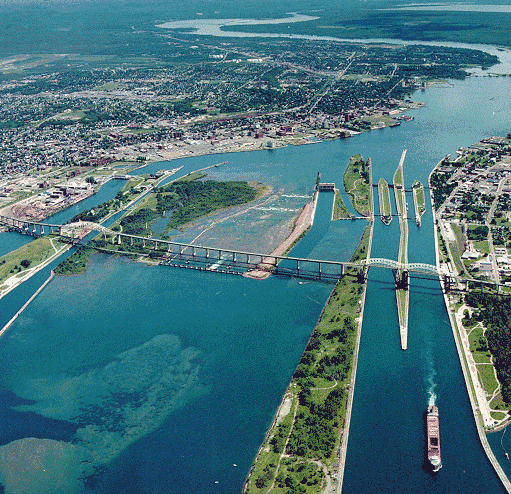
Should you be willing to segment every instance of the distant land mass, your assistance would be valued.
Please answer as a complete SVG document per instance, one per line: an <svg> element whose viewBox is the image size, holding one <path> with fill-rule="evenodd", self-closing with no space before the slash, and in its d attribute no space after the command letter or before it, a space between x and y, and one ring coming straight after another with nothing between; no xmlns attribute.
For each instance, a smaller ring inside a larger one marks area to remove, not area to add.
<svg viewBox="0 0 511 494"><path fill-rule="evenodd" d="M232 26L227 29L249 32L280 33L329 36L355 39L374 38L390 38L406 40L449 41L490 44L511 47L511 32L508 28L511 20L510 6L487 1L470 9L452 2L443 2L441 7L432 4L408 5L381 0L335 2L331 0L294 1L288 0L269 3L248 0L241 6L233 0L219 0L207 2L196 0L184 2L155 0L147 1L134 0L123 2L117 0L84 2L80 1L28 1L0 0L0 57L23 53L70 53L125 56L144 55L159 56L168 49L161 39L161 30L155 26L170 21L192 19L250 18L259 19L284 17L293 11L317 17L316 20L275 25Z"/></svg>

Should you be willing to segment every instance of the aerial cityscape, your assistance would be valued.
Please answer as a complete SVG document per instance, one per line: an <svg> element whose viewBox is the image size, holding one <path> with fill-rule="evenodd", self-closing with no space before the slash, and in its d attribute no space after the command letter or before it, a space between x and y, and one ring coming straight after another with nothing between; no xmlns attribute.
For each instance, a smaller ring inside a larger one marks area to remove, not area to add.
<svg viewBox="0 0 511 494"><path fill-rule="evenodd" d="M511 493L511 437L505 433L511 421L511 93L511 3L396 4L387 0L246 2L241 6L231 0L176 2L129 0L31 2L0 0L0 226L0 491L7 494L220 493L274 494L407 493Z"/></svg>

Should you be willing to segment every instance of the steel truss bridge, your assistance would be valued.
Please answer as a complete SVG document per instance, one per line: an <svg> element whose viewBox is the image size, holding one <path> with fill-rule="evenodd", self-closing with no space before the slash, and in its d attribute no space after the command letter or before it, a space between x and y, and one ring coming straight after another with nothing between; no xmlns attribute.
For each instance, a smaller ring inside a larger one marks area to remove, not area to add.
<svg viewBox="0 0 511 494"><path fill-rule="evenodd" d="M89 232L96 231L103 235L105 241L110 238L117 251L122 251L122 244L150 249L163 264L177 267L237 274L253 270L266 271L277 274L329 281L337 281L349 268L364 281L367 276L367 268L375 267L393 270L397 284L404 278L408 280L408 272L438 277L439 273L436 266L423 263L413 263L403 264L393 260L381 258L366 259L355 262L334 261L267 254L216 247L212 247L134 235L112 230L98 223L82 221L61 225L21 220L0 215L0 224L17 231L38 237L48 232L57 234L68 242L77 243Z"/></svg>
<svg viewBox="0 0 511 494"><path fill-rule="evenodd" d="M309 264L313 264L316 269L312 270L320 277L330 277L329 267L337 267L337 277L342 276L346 268L378 267L400 271L405 271L438 276L439 274L436 266L423 263L412 263L404 264L393 260L381 258L374 258L353 262L333 261L266 254L192 244L128 234L111 230L97 223L80 221L72 224L62 226L62 234L70 234L74 237L76 233L85 230L101 232L105 239L111 235L113 243L119 245L127 240L132 247L136 243L141 244L145 249L149 245L156 251L165 250L167 254L178 254L185 257L212 259L221 259L227 257L233 262L238 262L250 265L268 266L282 273L286 270L295 271L295 274L311 272Z"/></svg>

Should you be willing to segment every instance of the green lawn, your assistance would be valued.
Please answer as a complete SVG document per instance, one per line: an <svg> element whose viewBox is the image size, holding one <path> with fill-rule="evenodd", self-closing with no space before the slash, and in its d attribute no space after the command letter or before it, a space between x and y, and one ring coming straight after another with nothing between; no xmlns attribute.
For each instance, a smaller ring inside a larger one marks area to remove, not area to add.
<svg viewBox="0 0 511 494"><path fill-rule="evenodd" d="M18 273L22 273L29 268L34 267L51 257L55 252L48 237L41 237L5 255L0 258L0 285L8 278ZM53 240L53 243L58 250L66 244ZM22 261L28 261L30 265L26 268L22 266Z"/></svg>
<svg viewBox="0 0 511 494"><path fill-rule="evenodd" d="M485 391L490 395L498 388L499 384L496 378L494 369L493 365L489 364L482 364L477 366L477 369L482 386Z"/></svg>
<svg viewBox="0 0 511 494"><path fill-rule="evenodd" d="M484 254L490 254L489 243L487 240L482 240L484 241L474 241L474 246L476 250Z"/></svg>
<svg viewBox="0 0 511 494"><path fill-rule="evenodd" d="M380 214L387 217L391 215L392 211L390 197L390 190L387 182L385 179L381 178L378 183L378 187L380 204Z"/></svg>

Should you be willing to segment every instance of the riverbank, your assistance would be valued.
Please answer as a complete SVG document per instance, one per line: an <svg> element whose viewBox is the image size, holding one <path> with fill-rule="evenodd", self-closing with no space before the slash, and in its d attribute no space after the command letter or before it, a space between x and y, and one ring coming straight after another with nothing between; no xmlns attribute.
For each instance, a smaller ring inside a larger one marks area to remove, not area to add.
<svg viewBox="0 0 511 494"><path fill-rule="evenodd" d="M360 310L360 315L358 319L357 339L353 359L352 370L350 382L348 401L346 409L346 417L341 440L341 444L339 452L339 477L337 487L336 494L341 494L344 477L350 427L353 406L356 377L362 331L364 312L367 290L367 283L365 283L361 299ZM370 233L367 248L367 259L371 259L371 250L374 231L374 218L370 226ZM324 494L327 494L325 490Z"/></svg>
<svg viewBox="0 0 511 494"><path fill-rule="evenodd" d="M26 281L70 249L72 245L67 244L56 247L53 242L53 239L42 238L35 241L40 243L46 241L50 244L49 248L43 251L42 254L43 259L37 264L11 276L3 280L0 285L0 299L9 293L21 284ZM12 261L10 264L14 262L22 262L22 258L30 257L27 251L31 248L33 242L32 242L19 248L18 250L6 255L1 259L11 258L15 256L16 261ZM9 269L9 263L4 264L8 266L7 269Z"/></svg>
<svg viewBox="0 0 511 494"><path fill-rule="evenodd" d="M32 222L41 222L46 218L71 207L87 199L96 193L96 189L92 188L79 194L66 197L62 197L62 201L57 203L47 203L46 196L42 197L39 194L30 196L5 207L0 210L0 214L11 218L15 218L21 221ZM110 178L102 183L98 188L106 183Z"/></svg>

